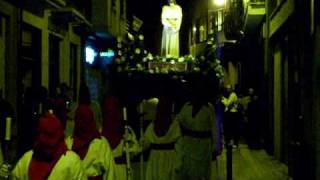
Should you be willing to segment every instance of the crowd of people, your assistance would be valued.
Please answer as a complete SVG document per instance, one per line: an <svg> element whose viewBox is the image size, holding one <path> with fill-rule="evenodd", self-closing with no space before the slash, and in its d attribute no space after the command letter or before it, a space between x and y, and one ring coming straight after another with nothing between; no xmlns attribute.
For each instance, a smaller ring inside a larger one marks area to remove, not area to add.
<svg viewBox="0 0 320 180"><path fill-rule="evenodd" d="M261 123L262 125L263 121L260 116L261 110L261 105L258 98L257 94L253 88L249 88L245 96L239 95L240 93L235 91L230 84L225 87L225 91L222 95L221 100L221 104L223 108L223 114L222 112L223 119L223 123L224 139L227 143L231 143L235 147L239 147L240 138L243 137L245 141L250 149L261 149L263 142Z"/></svg>
<svg viewBox="0 0 320 180"><path fill-rule="evenodd" d="M18 147L18 156L21 157L12 169L4 163L1 167L0 176L9 176L13 179L91 179L120 180L135 179L129 164L131 159L141 154L145 151L149 151L146 161L146 166L144 174L146 180L159 180L163 179L170 180L207 180L212 179L217 172L213 172L212 163L221 152L222 132L223 130L225 141L233 141L236 147L239 143L241 119L247 119L248 137L247 141L250 147L255 148L259 146L260 137L254 136L257 132L257 98L254 94L254 90L250 89L248 95L240 100L229 85L225 94L213 102L204 91L205 87L202 81L193 81L189 87L190 92L187 99L179 109L175 108L175 98L167 88L158 96L152 121L142 128L143 131L138 140L133 129L126 124L127 113L123 111L124 106L116 95L109 94L100 105L91 99L89 88L84 84L80 85L79 97L76 103L73 103L69 88L64 84L60 85L59 92L55 98L49 98L45 88L40 88L36 96L27 89L23 99L23 115L24 119L21 126L19 135L21 142ZM223 107L223 122L218 121L216 110L220 103ZM7 116L12 116L12 110L1 111L1 122ZM240 107L246 110L242 114L244 118L240 118ZM5 107L9 107L4 103L0 103ZM141 111L142 115L148 114Z"/></svg>

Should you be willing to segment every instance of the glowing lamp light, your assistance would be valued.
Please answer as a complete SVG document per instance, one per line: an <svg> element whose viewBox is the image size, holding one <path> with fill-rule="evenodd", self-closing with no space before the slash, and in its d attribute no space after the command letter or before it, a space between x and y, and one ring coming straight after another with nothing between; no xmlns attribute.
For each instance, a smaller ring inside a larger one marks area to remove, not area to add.
<svg viewBox="0 0 320 180"><path fill-rule="evenodd" d="M144 37L141 33L138 37L140 41L141 39L141 41L144 40Z"/></svg>
<svg viewBox="0 0 320 180"><path fill-rule="evenodd" d="M197 30L197 28L195 27L193 27L193 32L196 32Z"/></svg>
<svg viewBox="0 0 320 180"><path fill-rule="evenodd" d="M136 48L135 51L136 54L141 54L141 50L138 48Z"/></svg>
<svg viewBox="0 0 320 180"><path fill-rule="evenodd" d="M215 5L220 6L224 5L225 4L225 0L214 0Z"/></svg>
<svg viewBox="0 0 320 180"><path fill-rule="evenodd" d="M95 56L96 56L96 54L94 50L95 49L93 49L90 47L86 47L85 51L86 49L86 62L90 64L93 64Z"/></svg>
<svg viewBox="0 0 320 180"><path fill-rule="evenodd" d="M105 52L100 52L100 57L114 57L115 56L115 52L111 49L109 49Z"/></svg>

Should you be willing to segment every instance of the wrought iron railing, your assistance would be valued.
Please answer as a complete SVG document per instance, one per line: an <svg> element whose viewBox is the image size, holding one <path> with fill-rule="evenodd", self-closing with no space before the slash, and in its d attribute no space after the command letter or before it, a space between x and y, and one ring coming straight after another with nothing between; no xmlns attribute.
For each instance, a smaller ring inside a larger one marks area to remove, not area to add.
<svg viewBox="0 0 320 180"><path fill-rule="evenodd" d="M229 8L225 15L224 22L224 32L227 39L238 39L239 33L242 30L244 22L244 15L245 11L243 1L241 0L230 0L229 3Z"/></svg>
<svg viewBox="0 0 320 180"><path fill-rule="evenodd" d="M252 8L265 8L265 0L247 0L245 1L244 2L244 13L245 11L244 15L246 15L248 12L249 6ZM273 1L275 0L270 0Z"/></svg>
<svg viewBox="0 0 320 180"><path fill-rule="evenodd" d="M67 4L68 7L70 7L74 8L78 11L83 15L87 18L85 19L91 19L91 1L81 0L65 0Z"/></svg>

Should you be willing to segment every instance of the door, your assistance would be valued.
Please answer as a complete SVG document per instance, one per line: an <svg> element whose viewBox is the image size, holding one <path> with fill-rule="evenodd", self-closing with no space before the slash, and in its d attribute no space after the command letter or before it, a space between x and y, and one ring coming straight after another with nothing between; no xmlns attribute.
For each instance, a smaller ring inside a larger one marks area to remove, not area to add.
<svg viewBox="0 0 320 180"><path fill-rule="evenodd" d="M286 40L281 40L275 49L274 58L274 117L274 151L275 157L285 164L288 164L288 154L289 132L289 116L290 112L289 107L289 68L287 51Z"/></svg>
<svg viewBox="0 0 320 180"><path fill-rule="evenodd" d="M22 84L24 88L32 87L33 88L40 87L41 83L41 45L40 47L41 41L41 32L40 30L26 24L23 25L22 36L22 41L21 62L21 78Z"/></svg>
<svg viewBox="0 0 320 180"><path fill-rule="evenodd" d="M274 90L273 88L274 94L273 98L274 108L274 154L277 159L281 159L282 137L281 139L282 129L282 125L281 121L282 117L282 108L281 110L282 98L281 90L282 88L282 79L281 81L282 75L282 67L281 54L281 50L280 48L276 48L274 55Z"/></svg>
<svg viewBox="0 0 320 180"><path fill-rule="evenodd" d="M313 145L313 126L312 120L313 116L312 109L313 106L310 100L315 99L312 95L312 89L307 85L312 84L310 73L312 68L309 60L308 59L310 47L307 47L312 43L304 42L299 34L297 36L297 29L292 29L289 34L287 45L288 49L289 89L289 115L288 152L289 156L288 159L289 175L294 179L300 180L301 179L313 179L314 160L312 147ZM307 49L308 54L304 54Z"/></svg>
<svg viewBox="0 0 320 180"><path fill-rule="evenodd" d="M60 49L60 39L57 37L53 35L50 35L49 38L49 91L50 95L57 95L57 87L59 86L60 80L59 74L60 70L59 71Z"/></svg>

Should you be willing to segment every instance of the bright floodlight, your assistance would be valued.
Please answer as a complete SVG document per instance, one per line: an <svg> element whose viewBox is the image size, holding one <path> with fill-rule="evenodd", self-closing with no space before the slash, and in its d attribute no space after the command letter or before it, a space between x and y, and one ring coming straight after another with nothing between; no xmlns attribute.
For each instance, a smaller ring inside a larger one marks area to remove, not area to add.
<svg viewBox="0 0 320 180"><path fill-rule="evenodd" d="M225 0L214 0L215 5L220 6L224 5L225 4Z"/></svg>
<svg viewBox="0 0 320 180"><path fill-rule="evenodd" d="M90 47L86 47L86 62L90 64L92 64L94 60L95 57L95 53L94 49L93 49Z"/></svg>

